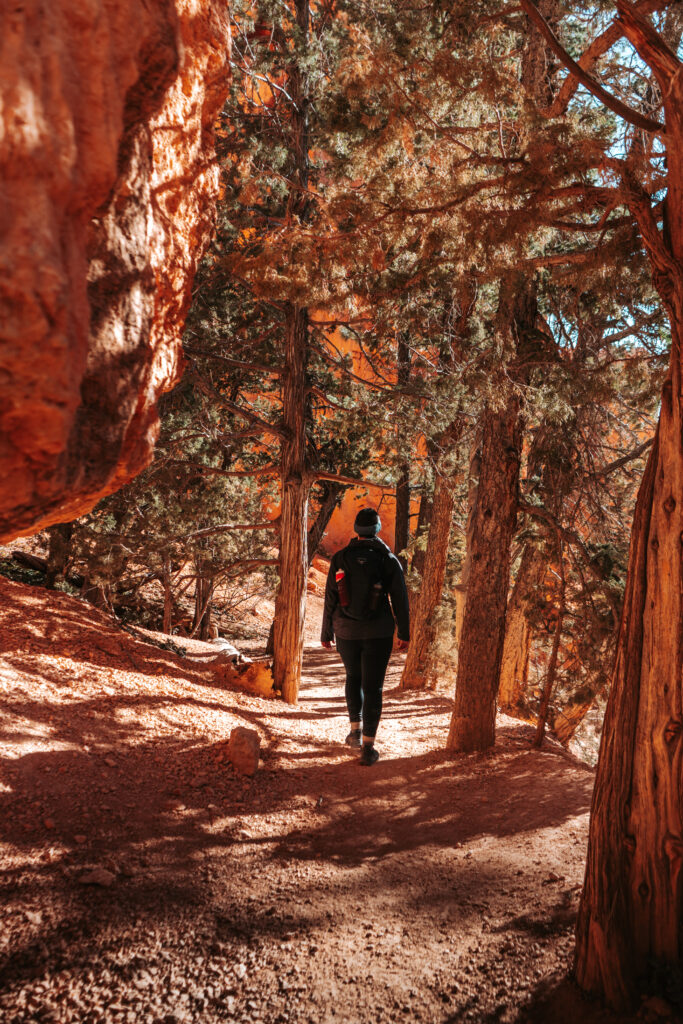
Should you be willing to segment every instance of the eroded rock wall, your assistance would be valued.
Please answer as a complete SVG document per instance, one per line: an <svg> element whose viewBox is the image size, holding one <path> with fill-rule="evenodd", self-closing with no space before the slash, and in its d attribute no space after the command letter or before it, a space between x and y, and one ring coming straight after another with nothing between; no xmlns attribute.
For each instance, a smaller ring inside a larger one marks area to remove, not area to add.
<svg viewBox="0 0 683 1024"><path fill-rule="evenodd" d="M156 400L176 381L180 368L180 337L195 269L210 234L219 175L214 161L213 126L228 86L229 24L225 0L17 0L8 0L0 8L0 540L76 517L140 470L150 460L157 429Z"/></svg>

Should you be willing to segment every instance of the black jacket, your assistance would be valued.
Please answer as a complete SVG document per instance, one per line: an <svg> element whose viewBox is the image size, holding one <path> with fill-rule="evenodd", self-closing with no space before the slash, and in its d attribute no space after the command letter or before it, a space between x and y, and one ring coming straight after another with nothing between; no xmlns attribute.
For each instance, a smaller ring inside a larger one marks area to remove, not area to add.
<svg viewBox="0 0 683 1024"><path fill-rule="evenodd" d="M379 539L353 538L349 545L380 544L386 549L388 567L387 580L387 591L382 594L377 613L374 617L363 620L353 619L346 615L341 607L335 575L340 566L343 549L335 553L331 560L326 584L321 642L332 641L335 635L343 639L374 639L392 636L397 623L399 639L409 641L409 607L407 590L401 564L385 543Z"/></svg>

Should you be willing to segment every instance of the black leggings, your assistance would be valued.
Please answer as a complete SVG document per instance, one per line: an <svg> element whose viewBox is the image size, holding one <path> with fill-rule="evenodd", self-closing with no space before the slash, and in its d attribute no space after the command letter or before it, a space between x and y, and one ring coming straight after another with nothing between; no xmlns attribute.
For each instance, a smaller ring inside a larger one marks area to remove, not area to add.
<svg viewBox="0 0 683 1024"><path fill-rule="evenodd" d="M346 683L345 692L350 722L357 722L363 720L363 735L374 738L379 722L382 710L383 683L393 646L393 636L370 639L352 639L336 638L336 645L346 671Z"/></svg>

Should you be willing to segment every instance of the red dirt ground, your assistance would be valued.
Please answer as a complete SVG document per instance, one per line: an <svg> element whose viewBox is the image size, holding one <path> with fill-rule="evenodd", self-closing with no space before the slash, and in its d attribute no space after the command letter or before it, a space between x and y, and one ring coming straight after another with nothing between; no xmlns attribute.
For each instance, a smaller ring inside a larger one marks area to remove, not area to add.
<svg viewBox="0 0 683 1024"><path fill-rule="evenodd" d="M0 932L0 1020L11 1022L264 1022L302 1024L386 1022L613 1022L618 1019L583 999L568 979L576 906L583 873L592 772L554 747L531 752L527 726L500 718L497 747L489 755L449 758L443 749L452 701L435 693L401 695L396 688L403 657L394 654L388 677L378 765L364 770L342 742L347 730L340 665L336 654L307 642L304 685L298 707L237 692L208 668L134 638L106 616L73 598L0 579L0 719L2 928ZM260 732L263 762L254 780L238 778L226 759L226 740L235 725L246 725ZM313 596L308 637L314 637L321 603ZM104 869L103 885L83 883L91 869Z"/></svg>

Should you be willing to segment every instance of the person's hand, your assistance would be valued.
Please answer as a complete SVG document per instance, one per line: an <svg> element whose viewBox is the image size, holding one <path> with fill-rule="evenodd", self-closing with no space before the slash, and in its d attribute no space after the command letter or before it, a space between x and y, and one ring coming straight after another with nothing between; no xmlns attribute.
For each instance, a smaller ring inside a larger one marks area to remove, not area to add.
<svg viewBox="0 0 683 1024"><path fill-rule="evenodd" d="M400 651L406 650L409 645L409 640L404 640L399 638L397 642L397 649Z"/></svg>
<svg viewBox="0 0 683 1024"><path fill-rule="evenodd" d="M321 644L323 648L328 650L332 649L334 645L332 641L321 641Z"/></svg>

